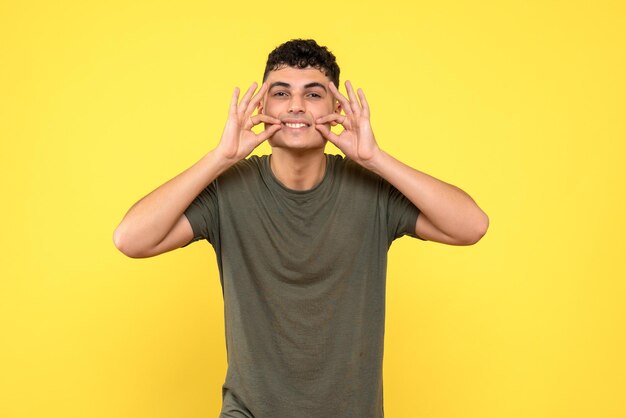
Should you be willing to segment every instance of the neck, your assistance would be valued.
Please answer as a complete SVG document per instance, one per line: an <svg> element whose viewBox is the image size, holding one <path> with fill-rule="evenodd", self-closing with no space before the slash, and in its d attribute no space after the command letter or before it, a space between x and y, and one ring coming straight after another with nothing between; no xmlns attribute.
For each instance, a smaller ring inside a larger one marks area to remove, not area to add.
<svg viewBox="0 0 626 418"><path fill-rule="evenodd" d="M310 150L295 152L282 148L273 148L270 163L271 170L275 177L286 187L293 190L308 190L313 188L321 182L325 174L326 166L326 157L323 149Z"/></svg>

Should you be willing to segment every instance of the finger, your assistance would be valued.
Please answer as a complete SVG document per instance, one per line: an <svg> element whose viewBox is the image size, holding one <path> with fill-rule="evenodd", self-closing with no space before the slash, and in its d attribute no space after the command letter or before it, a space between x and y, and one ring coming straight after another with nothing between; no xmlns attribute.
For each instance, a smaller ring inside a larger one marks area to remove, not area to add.
<svg viewBox="0 0 626 418"><path fill-rule="evenodd" d="M328 140L332 143L336 145L339 140L339 137L329 129L326 125L320 124L316 124L315 127L322 135L322 136Z"/></svg>
<svg viewBox="0 0 626 418"><path fill-rule="evenodd" d="M318 118L314 121L318 124L324 124L333 121L342 124L346 118L346 116L335 113L331 113L331 114Z"/></svg>
<svg viewBox="0 0 626 418"><path fill-rule="evenodd" d="M281 123L280 119L267 115L263 114L259 114L251 117L250 120L254 123L252 124L256 125L262 122L270 124L274 124L281 125Z"/></svg>
<svg viewBox="0 0 626 418"><path fill-rule="evenodd" d="M332 126L336 126L337 124L341 124L345 129L350 130L352 129L352 125L349 118L346 117L346 116L335 113L333 113L317 119L315 123L320 124L331 123Z"/></svg>
<svg viewBox="0 0 626 418"><path fill-rule="evenodd" d="M354 114L355 113L358 117L360 114L361 108L358 100L353 89L352 85L349 80L346 80L345 85L350 101L351 108Z"/></svg>
<svg viewBox="0 0 626 418"><path fill-rule="evenodd" d="M334 84L335 83L330 82L329 87L331 91L334 95L339 101L342 106L346 115L351 115L352 113L350 105L348 99L339 92Z"/></svg>
<svg viewBox="0 0 626 418"><path fill-rule="evenodd" d="M360 87L357 91L360 99L364 115L369 118L370 114L370 111L368 103L365 97L365 95L362 89Z"/></svg>
<svg viewBox="0 0 626 418"><path fill-rule="evenodd" d="M315 125L316 129L323 135L323 137L339 148L344 154L349 144L348 140L332 132L327 126L323 125Z"/></svg>
<svg viewBox="0 0 626 418"><path fill-rule="evenodd" d="M244 129L250 129L254 126L258 125L259 123L263 122L267 124L277 125L281 125L281 121L278 119L268 115L258 114L253 116L246 119L246 123L244 125Z"/></svg>
<svg viewBox="0 0 626 418"><path fill-rule="evenodd" d="M258 84L254 81L250 87L249 87L238 106L238 112L240 116L244 114L249 102L252 95L256 89L257 85Z"/></svg>
<svg viewBox="0 0 626 418"><path fill-rule="evenodd" d="M256 136L258 143L257 145L261 143L276 133L276 132L282 128L282 125L271 125L271 126L260 133Z"/></svg>
<svg viewBox="0 0 626 418"><path fill-rule="evenodd" d="M229 109L229 116L234 117L236 117L237 113L237 105L240 91L238 87L236 87L233 92Z"/></svg>
<svg viewBox="0 0 626 418"><path fill-rule="evenodd" d="M247 107L245 112L245 116L248 116L252 114L256 108L258 104L263 97L268 88L268 83L264 82L259 90L253 97Z"/></svg>

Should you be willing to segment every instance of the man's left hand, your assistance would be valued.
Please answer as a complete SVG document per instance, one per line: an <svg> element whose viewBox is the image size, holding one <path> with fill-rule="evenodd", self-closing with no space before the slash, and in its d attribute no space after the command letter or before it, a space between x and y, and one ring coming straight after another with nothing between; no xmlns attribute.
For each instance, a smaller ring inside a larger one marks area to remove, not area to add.
<svg viewBox="0 0 626 418"><path fill-rule="evenodd" d="M324 137L340 149L346 156L367 168L380 150L376 142L370 123L370 112L368 104L362 89L358 88L358 100L350 81L346 81L345 84L349 99L341 94L333 83L329 82L329 88L341 105L345 114L334 113L317 119L315 127ZM327 125L328 122L333 126L340 124L345 129L338 135L333 133Z"/></svg>

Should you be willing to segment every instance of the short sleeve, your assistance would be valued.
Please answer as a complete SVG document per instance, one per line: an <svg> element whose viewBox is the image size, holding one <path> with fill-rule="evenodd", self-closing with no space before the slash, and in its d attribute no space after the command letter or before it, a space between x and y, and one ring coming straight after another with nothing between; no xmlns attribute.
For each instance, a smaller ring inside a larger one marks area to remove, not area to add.
<svg viewBox="0 0 626 418"><path fill-rule="evenodd" d="M385 185L388 189L387 219L388 225L388 244L390 245L392 241L405 235L424 240L415 234L416 223L420 210L398 190L390 184L384 181Z"/></svg>
<svg viewBox="0 0 626 418"><path fill-rule="evenodd" d="M201 192L192 202L184 212L191 226L194 235L192 240L183 246L184 247L198 240L205 239L213 244L216 243L219 219L218 202L216 187L216 182L214 181Z"/></svg>

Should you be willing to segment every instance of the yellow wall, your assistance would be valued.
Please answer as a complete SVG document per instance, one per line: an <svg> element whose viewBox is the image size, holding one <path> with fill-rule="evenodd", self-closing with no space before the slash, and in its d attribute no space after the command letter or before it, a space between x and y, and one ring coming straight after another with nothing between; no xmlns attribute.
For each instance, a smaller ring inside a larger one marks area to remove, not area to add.
<svg viewBox="0 0 626 418"><path fill-rule="evenodd" d="M490 230L483 240L473 247L453 247L403 238L392 245L388 281L384 388L386 417L472 418L626 417L625 201L626 109L626 15L622 1L451 1L272 3L185 1L59 1L0 2L0 110L2 217L0 300L0 416L63 418L217 417L226 367L221 292L212 249L206 241L150 259L130 260L114 249L111 234L128 208L138 199L194 163L219 141L233 87L259 81L268 51L292 37L314 37L337 54L343 75L368 94L374 130L381 147L414 167L467 190L491 218Z"/></svg>

